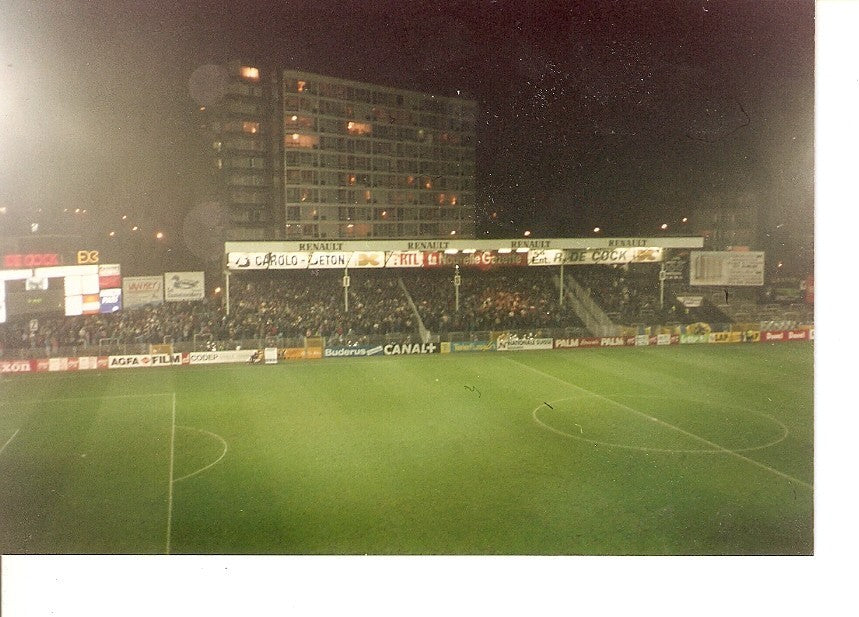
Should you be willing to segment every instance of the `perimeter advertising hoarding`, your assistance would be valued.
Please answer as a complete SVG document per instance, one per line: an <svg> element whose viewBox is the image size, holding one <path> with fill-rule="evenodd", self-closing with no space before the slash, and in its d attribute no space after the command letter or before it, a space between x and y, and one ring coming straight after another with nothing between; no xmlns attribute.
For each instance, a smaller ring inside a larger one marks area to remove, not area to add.
<svg viewBox="0 0 859 617"><path fill-rule="evenodd" d="M553 338L527 338L505 337L498 337L496 341L496 347L497 351L543 350L553 349Z"/></svg>
<svg viewBox="0 0 859 617"><path fill-rule="evenodd" d="M390 268L423 268L423 251L394 251L387 253L385 267Z"/></svg>
<svg viewBox="0 0 859 617"><path fill-rule="evenodd" d="M164 300L164 277L155 275L157 276L147 276L125 277L122 282L122 291L124 306L128 308L143 306L151 304L161 304Z"/></svg>
<svg viewBox="0 0 859 617"><path fill-rule="evenodd" d="M200 364L214 364L248 362L257 349L246 349L244 350L230 350L216 351L194 352L189 352L189 363L193 365Z"/></svg>
<svg viewBox="0 0 859 617"><path fill-rule="evenodd" d="M227 260L227 267L231 270L260 270L307 269L366 268L383 268L387 264L384 251L318 251L314 252L229 252Z"/></svg>
<svg viewBox="0 0 859 617"><path fill-rule="evenodd" d="M227 266L229 270L288 269L307 269L310 253L298 252L232 252L228 254Z"/></svg>
<svg viewBox="0 0 859 617"><path fill-rule="evenodd" d="M0 360L0 373L19 373L32 372L32 364L30 360Z"/></svg>
<svg viewBox="0 0 859 617"><path fill-rule="evenodd" d="M639 247L638 248L584 249L580 250L564 249L531 250L528 254L528 266L580 265L607 264L648 263L660 262L663 258L663 249L658 247Z"/></svg>
<svg viewBox="0 0 859 617"><path fill-rule="evenodd" d="M692 251L690 255L690 285L695 286L762 286L764 282L764 252L736 251Z"/></svg>
<svg viewBox="0 0 859 617"><path fill-rule="evenodd" d="M228 252L227 257L227 269L232 270L257 270L363 268L430 268L455 266L485 268L501 266L651 263L663 261L663 249L658 247L616 247L597 249L528 249L500 251L496 250L440 251L424 250L386 251L324 251L302 252L275 251L269 252Z"/></svg>
<svg viewBox="0 0 859 617"><path fill-rule="evenodd" d="M503 253L496 251L476 251L472 253L448 253L440 251L424 252L424 258L423 267L428 268L461 266L462 267L489 268L503 266L526 266L528 262L528 254L516 252Z"/></svg>
<svg viewBox="0 0 859 617"><path fill-rule="evenodd" d="M311 269L336 268L383 268L385 265L385 255L383 251L335 252L311 252L307 267Z"/></svg>
<svg viewBox="0 0 859 617"><path fill-rule="evenodd" d="M327 358L336 357L364 357L368 356L379 355L383 353L383 348L381 345L377 346L357 345L359 346L349 346L325 347L323 353L323 357Z"/></svg>
<svg viewBox="0 0 859 617"><path fill-rule="evenodd" d="M407 343L386 344L383 348L384 355L403 355L440 353L440 346L434 343Z"/></svg>
<svg viewBox="0 0 859 617"><path fill-rule="evenodd" d="M189 364L189 353L178 353L171 354L148 354L126 355L116 355L108 357L108 368L112 369L119 368L143 368L163 366L172 366L185 364Z"/></svg>
<svg viewBox="0 0 859 617"><path fill-rule="evenodd" d="M495 351L495 341L453 341L449 343L451 352L464 352L487 351Z"/></svg>
<svg viewBox="0 0 859 617"><path fill-rule="evenodd" d="M164 272L164 297L166 301L178 301L201 300L205 298L205 291L204 272L200 271L196 272Z"/></svg>

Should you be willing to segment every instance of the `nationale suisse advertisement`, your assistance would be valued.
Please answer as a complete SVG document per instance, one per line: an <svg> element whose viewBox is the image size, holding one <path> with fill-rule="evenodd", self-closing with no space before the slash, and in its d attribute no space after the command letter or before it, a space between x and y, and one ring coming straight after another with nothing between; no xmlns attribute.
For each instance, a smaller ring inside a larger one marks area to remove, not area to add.
<svg viewBox="0 0 859 617"><path fill-rule="evenodd" d="M553 349L553 338L527 338L505 337L501 336L496 341L496 350L501 351L540 350Z"/></svg>

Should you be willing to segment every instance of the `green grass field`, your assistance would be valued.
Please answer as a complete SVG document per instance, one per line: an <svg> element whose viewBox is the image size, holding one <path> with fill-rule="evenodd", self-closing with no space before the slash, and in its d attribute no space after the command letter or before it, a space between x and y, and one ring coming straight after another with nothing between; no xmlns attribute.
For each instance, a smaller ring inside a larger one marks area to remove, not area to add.
<svg viewBox="0 0 859 617"><path fill-rule="evenodd" d="M813 554L813 344L792 343L772 345L716 345L333 359L262 366L233 365L8 376L0 384L0 553L384 554L573 555L666 555Z"/></svg>

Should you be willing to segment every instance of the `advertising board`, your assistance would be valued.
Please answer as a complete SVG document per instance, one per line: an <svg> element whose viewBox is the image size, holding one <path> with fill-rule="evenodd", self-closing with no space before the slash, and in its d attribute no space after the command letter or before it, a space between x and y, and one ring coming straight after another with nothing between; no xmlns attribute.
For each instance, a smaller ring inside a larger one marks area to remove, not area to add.
<svg viewBox="0 0 859 617"><path fill-rule="evenodd" d="M709 334L681 334L679 343L684 344L709 343Z"/></svg>
<svg viewBox="0 0 859 617"><path fill-rule="evenodd" d="M144 368L181 365L189 363L189 353L175 353L173 354L149 354L127 355L116 355L108 356L108 368L112 369L121 368Z"/></svg>
<svg viewBox="0 0 859 617"><path fill-rule="evenodd" d="M200 300L205 298L205 283L204 272L199 271L195 272L164 272L164 297L165 301L177 301Z"/></svg>
<svg viewBox="0 0 859 617"><path fill-rule="evenodd" d="M164 278L161 276L137 276L133 277L124 277L122 284L122 294L124 306L128 308L143 306L151 304L161 304L164 300Z"/></svg>
<svg viewBox="0 0 859 617"><path fill-rule="evenodd" d="M813 330L801 329L803 330L791 330L765 331L760 333L760 342L782 342L802 340L813 340Z"/></svg>
<svg viewBox="0 0 859 617"><path fill-rule="evenodd" d="M553 349L553 339L549 338L527 338L505 337L499 337L496 341L496 350L501 351L540 350Z"/></svg>
<svg viewBox="0 0 859 617"><path fill-rule="evenodd" d="M323 351L323 357L327 358L340 357L363 357L375 355L379 355L383 353L383 346L373 346L360 345L356 346L325 347Z"/></svg>
<svg viewBox="0 0 859 617"><path fill-rule="evenodd" d="M577 265L610 264L649 263L663 261L663 249L659 247L636 247L634 248L605 248L583 249L557 249L531 250L528 254L528 266Z"/></svg>
<svg viewBox="0 0 859 617"><path fill-rule="evenodd" d="M188 353L189 363L193 365L204 364L238 363L248 362L253 354L258 350L255 349L246 349L242 350L207 351L195 352Z"/></svg>
<svg viewBox="0 0 859 617"><path fill-rule="evenodd" d="M118 288L112 289L102 289L99 293L99 313L111 313L121 310L122 306L122 297L121 299L122 290Z"/></svg>
<svg viewBox="0 0 859 617"><path fill-rule="evenodd" d="M450 344L450 352L463 352L486 351L495 351L495 343L490 341L452 341Z"/></svg>
<svg viewBox="0 0 859 617"><path fill-rule="evenodd" d="M383 350L384 355L401 355L424 354L440 353L439 345L435 343L412 343L406 342L404 343L391 343L384 345Z"/></svg>
<svg viewBox="0 0 859 617"><path fill-rule="evenodd" d="M393 251L388 253L385 265L388 268L419 268L423 267L423 251Z"/></svg>
<svg viewBox="0 0 859 617"><path fill-rule="evenodd" d="M690 255L690 285L695 286L764 286L764 252L744 251L692 251Z"/></svg>
<svg viewBox="0 0 859 617"><path fill-rule="evenodd" d="M33 369L31 360L0 360L0 373L25 373L32 372Z"/></svg>
<svg viewBox="0 0 859 617"><path fill-rule="evenodd" d="M423 267L430 268L459 266L483 269L504 266L525 266L528 262L528 253L510 252L504 253L497 251L476 251L472 253L448 253L440 251L426 251L424 255Z"/></svg>

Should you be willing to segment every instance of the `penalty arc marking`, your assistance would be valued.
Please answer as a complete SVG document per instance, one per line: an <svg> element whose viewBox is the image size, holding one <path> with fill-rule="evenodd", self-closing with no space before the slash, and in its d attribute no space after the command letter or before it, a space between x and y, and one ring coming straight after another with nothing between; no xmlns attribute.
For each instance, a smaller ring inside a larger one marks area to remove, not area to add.
<svg viewBox="0 0 859 617"><path fill-rule="evenodd" d="M562 436L609 447L646 452L685 454L721 454L727 450L734 453L748 452L768 448L781 442L788 436L788 431L784 424L771 416L758 412L753 412L772 421L782 429L781 434L774 439L759 445L731 450L714 448L663 448L648 446L637 446L600 440L583 436L584 431L580 424L572 423L581 430L579 435L571 434L556 428L545 422L538 417L538 411L543 408L543 404L533 410L532 415L535 422L543 428ZM577 397L568 397L554 400L556 404L568 400L572 400Z"/></svg>
<svg viewBox="0 0 859 617"><path fill-rule="evenodd" d="M519 365L539 374L596 397L655 423L678 432L696 440L722 453L733 456L790 481L812 489L813 487L810 483L803 481L737 452L720 445L674 425L649 415L632 407L606 397L570 382L535 368L512 358L506 357L508 361ZM552 428L553 432L560 432Z"/></svg>
<svg viewBox="0 0 859 617"><path fill-rule="evenodd" d="M177 426L177 428L194 431L208 435L220 441L223 447L221 454L212 462L199 469L178 478L173 479L173 483L188 479L201 473L213 467L217 464L226 456L228 449L228 444L221 436L206 430L193 427L183 426Z"/></svg>

